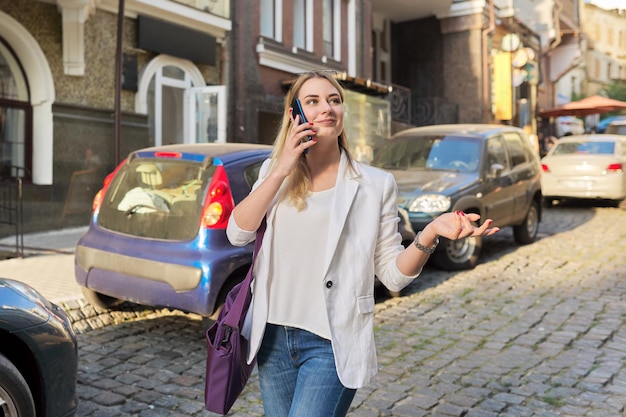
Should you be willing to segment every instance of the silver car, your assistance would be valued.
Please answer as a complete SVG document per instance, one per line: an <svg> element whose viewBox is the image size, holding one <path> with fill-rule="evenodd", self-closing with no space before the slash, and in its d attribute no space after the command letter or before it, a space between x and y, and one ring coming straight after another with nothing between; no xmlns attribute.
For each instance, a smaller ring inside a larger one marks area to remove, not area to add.
<svg viewBox="0 0 626 417"><path fill-rule="evenodd" d="M596 199L611 200L619 202L626 198L626 175L624 171L626 167L626 136L622 135L600 134L580 135L561 138L556 145L542 160L542 170L541 185L545 203L548 207L555 201L566 199Z"/></svg>
<svg viewBox="0 0 626 417"><path fill-rule="evenodd" d="M626 120L616 120L614 121L610 122L605 131L605 133L609 134L613 134L626 135Z"/></svg>

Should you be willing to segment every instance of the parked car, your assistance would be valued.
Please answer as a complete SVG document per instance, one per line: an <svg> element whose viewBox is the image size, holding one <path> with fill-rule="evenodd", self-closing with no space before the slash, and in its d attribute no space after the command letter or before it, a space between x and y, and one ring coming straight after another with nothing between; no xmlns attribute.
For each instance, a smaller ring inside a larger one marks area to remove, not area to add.
<svg viewBox="0 0 626 417"><path fill-rule="evenodd" d="M626 135L626 120L613 120L607 127L604 133L611 134Z"/></svg>
<svg viewBox="0 0 626 417"><path fill-rule="evenodd" d="M580 134L583 134L585 131L584 126L584 122L580 119L573 116L563 116L556 119L556 133L558 138L565 136Z"/></svg>
<svg viewBox="0 0 626 417"><path fill-rule="evenodd" d="M169 145L138 150L131 153L105 180L105 185L95 198L92 220L86 232L77 243L75 259L75 275L87 301L96 306L108 309L114 308L124 301L145 305L165 307L196 313L205 318L215 314L230 289L244 278L250 266L253 246L239 247L232 246L226 237L225 228L233 207L249 193L263 161L270 156L272 146L228 143L224 144L203 144Z"/></svg>
<svg viewBox="0 0 626 417"><path fill-rule="evenodd" d="M626 196L626 136L605 134L597 134L573 136L560 139L557 145L541 160L543 173L541 180L545 203L549 206L555 201L566 199L601 199L622 201Z"/></svg>
<svg viewBox="0 0 626 417"><path fill-rule="evenodd" d="M492 218L497 227L513 226L515 241L527 245L535 240L541 216L540 164L524 131L516 127L497 125L475 124L453 124L428 126L408 129L397 133L375 153L372 164L393 173L398 185L398 205L407 212L413 229L419 231L434 218L443 213L458 210L479 214L482 219ZM449 270L471 269L477 264L482 245L482 237L472 237L456 241L442 240L431 260L438 267Z"/></svg>
<svg viewBox="0 0 626 417"><path fill-rule="evenodd" d="M606 118L601 120L598 124L596 128L596 133L605 133L606 129L607 129L608 125L614 121L622 120L626 121L626 115L622 116L619 115L615 116L610 116Z"/></svg>
<svg viewBox="0 0 626 417"><path fill-rule="evenodd" d="M15 280L0 278L0 415L7 417L69 417L74 415L78 401L76 393L77 377L77 341L67 313L57 305L51 303L30 286Z"/></svg>

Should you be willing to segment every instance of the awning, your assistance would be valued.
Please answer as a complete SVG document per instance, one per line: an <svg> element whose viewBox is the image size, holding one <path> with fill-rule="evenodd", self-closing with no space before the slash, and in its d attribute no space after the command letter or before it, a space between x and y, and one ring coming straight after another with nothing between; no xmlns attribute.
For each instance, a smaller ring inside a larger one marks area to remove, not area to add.
<svg viewBox="0 0 626 417"><path fill-rule="evenodd" d="M619 109L626 109L626 102L596 95L579 100L568 103L562 106L540 112L540 116L546 118L564 116L583 116L593 114L600 114Z"/></svg>

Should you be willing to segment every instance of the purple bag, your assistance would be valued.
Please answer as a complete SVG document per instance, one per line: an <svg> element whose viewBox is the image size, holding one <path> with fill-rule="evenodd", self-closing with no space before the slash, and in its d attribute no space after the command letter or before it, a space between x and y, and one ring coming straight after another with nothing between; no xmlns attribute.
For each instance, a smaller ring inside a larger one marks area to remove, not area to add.
<svg viewBox="0 0 626 417"><path fill-rule="evenodd" d="M255 245L252 263L245 279L230 290L216 321L206 332L207 350L205 395L205 408L209 411L226 415L243 390L256 363L255 359L251 364L247 364L248 341L241 334L241 329L252 299L251 285L253 278L253 267L260 248L265 230L265 219L258 230Z"/></svg>

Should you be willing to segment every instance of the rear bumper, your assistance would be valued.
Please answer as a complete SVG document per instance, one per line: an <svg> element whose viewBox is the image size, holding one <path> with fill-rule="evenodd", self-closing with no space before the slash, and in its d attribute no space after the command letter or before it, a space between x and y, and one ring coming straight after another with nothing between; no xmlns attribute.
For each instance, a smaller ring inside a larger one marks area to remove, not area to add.
<svg viewBox="0 0 626 417"><path fill-rule="evenodd" d="M166 307L207 316L212 314L219 290L232 272L233 264L226 265L216 262L195 267L145 259L103 251L78 245L76 253L75 262L75 276L78 284L93 291L119 299L139 304L161 307Z"/></svg>
<svg viewBox="0 0 626 417"><path fill-rule="evenodd" d="M78 245L76 249L76 265L85 271L98 270L105 270L116 274L125 275L165 284L177 292L191 291L199 286L202 279L202 270L197 267L169 263L134 257Z"/></svg>
<svg viewBox="0 0 626 417"><path fill-rule="evenodd" d="M166 307L207 316L212 314L216 302L225 283L230 280L242 279L248 270L252 257L252 245L237 248L229 243L224 230L204 230L192 241L172 241L143 238L111 232L92 224L77 244L75 254L75 276L77 284L98 293L121 300L156 307Z"/></svg>
<svg viewBox="0 0 626 417"><path fill-rule="evenodd" d="M543 196L547 198L555 197L590 199L598 199L621 200L626 198L626 183L623 175L608 175L600 177L577 177L561 178L544 174L541 184Z"/></svg>

